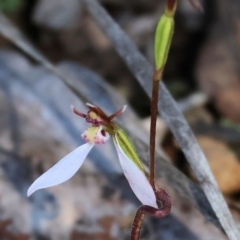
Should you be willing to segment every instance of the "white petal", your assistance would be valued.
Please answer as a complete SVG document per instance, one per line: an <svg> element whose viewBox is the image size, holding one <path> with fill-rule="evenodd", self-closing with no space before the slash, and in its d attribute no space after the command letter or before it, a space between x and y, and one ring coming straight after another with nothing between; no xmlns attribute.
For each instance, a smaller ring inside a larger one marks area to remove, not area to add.
<svg viewBox="0 0 240 240"><path fill-rule="evenodd" d="M66 181L72 177L78 170L81 166L87 155L94 145L92 144L86 143L77 148L71 152L63 158L46 172L40 176L40 177L35 180L28 190L27 195L29 196L37 190L57 185L62 183Z"/></svg>
<svg viewBox="0 0 240 240"><path fill-rule="evenodd" d="M154 208L158 208L156 201L156 197L152 188L147 178L144 173L140 170L134 162L130 159L128 157L121 148L116 139L113 139L116 141L114 141L117 151L120 163L122 167L124 174L128 181L132 190L143 205L148 205L154 207Z"/></svg>

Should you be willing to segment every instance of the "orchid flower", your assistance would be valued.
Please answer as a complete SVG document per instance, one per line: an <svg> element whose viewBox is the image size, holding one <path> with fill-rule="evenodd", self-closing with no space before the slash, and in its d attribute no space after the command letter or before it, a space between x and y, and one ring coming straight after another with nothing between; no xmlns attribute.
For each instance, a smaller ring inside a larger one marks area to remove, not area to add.
<svg viewBox="0 0 240 240"><path fill-rule="evenodd" d="M29 196L39 189L55 186L69 180L79 169L90 151L95 146L93 145L105 144L111 135L117 151L118 158L124 174L128 181L130 186L134 193L143 205L147 205L158 208L155 194L152 187L149 182L146 172L133 146L123 130L122 130L111 120L124 112L127 106L123 106L120 110L108 117L99 107L86 103L89 110L86 114L81 113L72 106L71 107L73 112L77 115L84 118L91 126L81 135L86 142L86 143L80 146L61 159L61 160L35 180L29 188L27 194Z"/></svg>

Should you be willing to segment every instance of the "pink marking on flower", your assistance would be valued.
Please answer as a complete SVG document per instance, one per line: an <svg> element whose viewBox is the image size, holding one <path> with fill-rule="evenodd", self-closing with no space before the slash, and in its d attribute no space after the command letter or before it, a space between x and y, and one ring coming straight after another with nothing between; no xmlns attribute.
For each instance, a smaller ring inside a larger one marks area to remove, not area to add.
<svg viewBox="0 0 240 240"><path fill-rule="evenodd" d="M87 129L82 135L82 136L84 140L93 144L102 144L106 142L109 138L109 134L104 130L103 130L101 125L99 126L92 126Z"/></svg>

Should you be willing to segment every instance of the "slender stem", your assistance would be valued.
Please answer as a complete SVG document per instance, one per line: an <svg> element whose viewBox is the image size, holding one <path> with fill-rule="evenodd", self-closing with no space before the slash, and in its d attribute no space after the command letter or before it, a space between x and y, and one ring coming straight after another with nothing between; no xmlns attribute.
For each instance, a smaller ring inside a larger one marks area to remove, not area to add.
<svg viewBox="0 0 240 240"><path fill-rule="evenodd" d="M152 91L151 110L151 116L150 135L150 175L149 179L151 186L155 189L155 148L156 128L156 124L158 113L158 99L159 87L159 83L161 78L162 72L156 71L155 71L153 76L152 85Z"/></svg>
<svg viewBox="0 0 240 240"><path fill-rule="evenodd" d="M130 240L139 240L140 238L140 233L143 222L146 214L144 210L144 207L146 207L146 205L142 205L137 211L132 225L131 236Z"/></svg>
<svg viewBox="0 0 240 240"><path fill-rule="evenodd" d="M132 227L131 236L131 240L139 240L140 238L140 234L141 228L145 215L148 214L154 217L161 218L166 216L170 213L171 209L171 200L169 195L163 189L159 188L160 189L155 190L156 197L157 199L161 204L161 208L159 209L154 208L150 206L144 205L139 208L135 216Z"/></svg>
<svg viewBox="0 0 240 240"><path fill-rule="evenodd" d="M131 236L131 240L140 240L140 233L141 229L144 219L145 215L148 214L152 216L160 218L168 215L171 209L171 201L169 195L162 189L156 189L155 184L155 148L156 128L156 124L158 113L158 102L159 84L162 74L161 70L158 71L156 70L153 75L152 82L152 91L151 110L151 114L150 137L150 174L149 181L154 190L157 199L162 205L161 209L157 209L150 206L144 205L139 208L135 216L132 227Z"/></svg>

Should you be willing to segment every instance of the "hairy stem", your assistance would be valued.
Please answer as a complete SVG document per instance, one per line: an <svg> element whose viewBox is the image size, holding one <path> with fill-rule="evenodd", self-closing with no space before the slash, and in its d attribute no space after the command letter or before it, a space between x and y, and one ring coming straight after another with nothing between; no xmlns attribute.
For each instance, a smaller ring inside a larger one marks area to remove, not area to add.
<svg viewBox="0 0 240 240"><path fill-rule="evenodd" d="M170 213L171 209L171 201L170 197L166 192L166 191L160 188L156 190L155 191L156 196L157 200L161 203L161 208L157 209L150 206L144 205L139 208L135 216L132 227L131 236L131 240L139 240L140 238L140 234L141 228L145 215L148 214L154 217L161 218L166 216Z"/></svg>

